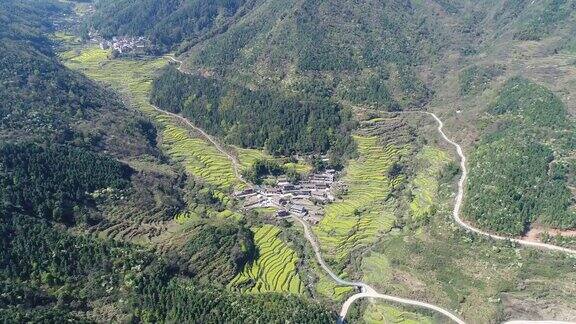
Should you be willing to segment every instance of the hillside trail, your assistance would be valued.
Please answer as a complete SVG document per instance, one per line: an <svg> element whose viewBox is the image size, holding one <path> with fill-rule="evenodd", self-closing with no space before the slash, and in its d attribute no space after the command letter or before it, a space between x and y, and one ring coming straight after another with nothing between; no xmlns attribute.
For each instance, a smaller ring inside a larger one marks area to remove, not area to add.
<svg viewBox="0 0 576 324"><path fill-rule="evenodd" d="M237 179L245 185L250 187L250 184L242 177L240 164L236 156L231 154L215 139L205 131L201 128L195 125L186 118L178 114L164 110L154 105L150 104L155 110L162 113L178 119L199 133L214 146L217 150L228 158L231 162L233 167L233 171ZM178 60L171 56L166 56L171 60L179 64L178 70L182 73L187 73L182 70L182 61Z"/></svg>

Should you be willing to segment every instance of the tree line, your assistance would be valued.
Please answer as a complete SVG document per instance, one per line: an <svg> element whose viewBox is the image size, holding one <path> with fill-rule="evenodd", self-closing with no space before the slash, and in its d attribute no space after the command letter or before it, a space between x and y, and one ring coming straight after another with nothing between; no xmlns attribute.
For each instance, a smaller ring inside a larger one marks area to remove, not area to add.
<svg viewBox="0 0 576 324"><path fill-rule="evenodd" d="M152 103L171 112L181 113L197 125L212 134L223 137L228 143L249 148L264 148L272 154L286 156L301 153L307 154L333 152L335 156L344 156L352 151L353 147L350 132L354 124L350 113L339 105L325 99L314 97L300 98L265 89L253 90L200 76L183 74L173 67L169 67L154 81L151 96Z"/></svg>

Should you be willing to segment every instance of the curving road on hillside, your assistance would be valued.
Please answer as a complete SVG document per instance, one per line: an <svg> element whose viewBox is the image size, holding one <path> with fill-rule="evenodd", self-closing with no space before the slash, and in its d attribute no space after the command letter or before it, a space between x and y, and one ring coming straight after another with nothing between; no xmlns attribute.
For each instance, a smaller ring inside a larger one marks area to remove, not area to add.
<svg viewBox="0 0 576 324"><path fill-rule="evenodd" d="M364 292L353 295L346 300L342 307L340 314L340 318L339 323L343 323L349 308L357 299L364 298L377 298L396 303L424 308L440 313L444 315L449 318L456 323L461 324L465 324L465 322L455 315L437 306L430 304L413 300L381 294L376 292Z"/></svg>
<svg viewBox="0 0 576 324"><path fill-rule="evenodd" d="M447 136L443 129L444 128L444 124L440 118L435 114L431 112L419 111L389 112L385 112L373 109L358 107L353 107L354 109L367 111L371 111L379 113L402 114L425 114L431 116L437 124L437 129L444 141L445 141L455 148L460 160L461 175L458 184L458 188L452 215L456 223L461 227L468 231L497 240L511 241L523 246L532 247L571 254L576 255L576 250L545 243L536 242L498 235L487 232L475 227L461 219L461 209L464 198L464 188L468 174L468 170L466 164L467 159L461 146Z"/></svg>
<svg viewBox="0 0 576 324"><path fill-rule="evenodd" d="M431 112L409 111L402 113L417 113L429 115L437 122L437 129L443 139L455 148L460 160L461 175L458 184L458 188L452 215L457 224L466 230L481 235L497 240L511 241L521 245L576 255L576 250L545 243L535 242L512 238L491 234L474 227L462 220L460 216L464 195L464 188L468 174L466 163L467 159L461 146L447 136L443 129L444 125L441 119L435 114ZM415 301L379 294L372 289L372 291L365 291L351 296L343 305L340 314L341 322L346 316L349 308L357 299L369 297L378 298L400 303L417 306L437 311L449 317L457 323L465 323L450 313L436 306ZM539 322L535 321L531 323L548 323L545 321ZM359 108L362 110L371 110L373 109ZM393 112L397 114L403 112ZM517 321L516 324L523 321ZM378 112L382 111L372 110Z"/></svg>
<svg viewBox="0 0 576 324"><path fill-rule="evenodd" d="M444 125L441 119L436 114L429 112L421 112L433 117L438 125L437 129L444 140L456 148L456 151L460 159L461 176L458 185L458 190L454 205L453 213L453 217L457 224L463 228L474 233L488 237L497 240L502 240L514 242L523 246L533 247L572 254L576 254L576 250L545 243L535 242L513 238L492 234L476 228L462 220L460 214L464 196L464 186L467 178L468 172L466 165L466 157L461 146L446 135L443 130Z"/></svg>
<svg viewBox="0 0 576 324"><path fill-rule="evenodd" d="M352 282L341 279L333 272L323 259L318 245L307 222L296 216L292 216L293 219L301 223L304 229L304 233L306 238L310 243L314 251L317 260L323 269L333 280L339 284L349 286L354 286L360 288L361 292L353 295L348 298L342 306L339 318L338 323L343 323L349 309L352 304L357 300L361 298L377 298L401 304L429 309L444 315L456 323L461 324L465 324L465 322L449 311L437 306L420 301L397 297L378 293L374 288L367 284L362 282Z"/></svg>

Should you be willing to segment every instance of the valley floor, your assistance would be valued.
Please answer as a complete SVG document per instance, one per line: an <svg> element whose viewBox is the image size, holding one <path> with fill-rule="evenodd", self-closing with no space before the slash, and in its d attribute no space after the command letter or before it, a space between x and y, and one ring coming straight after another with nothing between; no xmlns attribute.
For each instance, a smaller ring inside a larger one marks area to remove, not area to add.
<svg viewBox="0 0 576 324"><path fill-rule="evenodd" d="M313 230L328 266L345 281L335 284L313 264L315 248L298 248L278 235L276 227L258 227L255 238L261 249L261 258L235 278L230 285L254 292L275 291L317 295L340 303L352 294L347 282L360 279L382 293L427 302L451 310L468 323L489 323L519 317L518 307L532 308L530 317L568 320L576 317L571 310L576 303L576 287L565 282L576 282L573 270L575 260L556 254L534 250L518 249L515 244L475 235L458 227L453 221L452 215L458 220L466 168L462 163L457 196L453 196L455 175L446 170L458 159L451 154L453 147L447 145L440 139L428 116L410 118L400 115L387 119L364 118L360 112L361 128L354 138L358 144L359 157L348 164L342 178L349 188L336 202L326 207L326 216ZM165 59L141 60L120 59L108 60L106 52L93 47L81 47L62 54L65 64L99 81L107 83L126 95L133 105L149 116L161 129L162 147L175 162L180 164L190 173L221 189L222 196L229 187L242 188L245 184L237 171L243 164L242 154L233 157L201 131L190 132L187 126L160 112L148 103L150 84L155 72L167 63ZM347 311L350 322L376 322L382 320L400 322L441 322L445 319L436 313L388 305L378 301L356 303ZM429 138L427 145L417 145L415 140L398 143L390 142L380 130L400 120L404 128L420 129L419 136ZM465 159L461 148L442 133L440 120L433 115L445 140L456 148L460 158ZM412 171L394 175L389 172L396 163ZM312 271L315 282L301 277L305 271ZM248 289L242 288L244 283L253 281L257 283ZM280 271L279 263L289 264L290 268ZM300 258L310 269L301 269Z"/></svg>

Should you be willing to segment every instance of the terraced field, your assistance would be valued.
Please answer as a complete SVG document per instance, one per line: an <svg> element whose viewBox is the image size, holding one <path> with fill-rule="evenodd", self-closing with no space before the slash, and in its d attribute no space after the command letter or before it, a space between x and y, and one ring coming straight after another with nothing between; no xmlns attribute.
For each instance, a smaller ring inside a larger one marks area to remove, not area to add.
<svg viewBox="0 0 576 324"><path fill-rule="evenodd" d="M320 274L315 286L316 291L327 297L328 297L334 300L343 300L350 293L355 291L354 287L338 285L333 279L328 277L319 267L316 272Z"/></svg>
<svg viewBox="0 0 576 324"><path fill-rule="evenodd" d="M232 162L221 154L215 147L208 144L203 139L191 137L189 131L181 127L171 125L168 117L160 116L163 121L164 128L162 135L163 144L166 146L166 151L170 157L179 162L185 167L186 171L204 180L221 188L228 188L237 184L238 182L233 171Z"/></svg>
<svg viewBox="0 0 576 324"><path fill-rule="evenodd" d="M265 151L254 149L249 149L234 147L236 155L240 164L243 169L249 169L255 161L265 159L271 158L272 157L264 152Z"/></svg>
<svg viewBox="0 0 576 324"><path fill-rule="evenodd" d="M436 208L434 201L436 199L438 188L438 177L442 169L449 160L448 155L443 151L437 148L426 146L417 156L418 163L423 165L418 169L422 170L416 176L410 184L410 188L413 198L410 204L410 212L412 219L419 221L425 219L433 214Z"/></svg>
<svg viewBox="0 0 576 324"><path fill-rule="evenodd" d="M278 238L281 229L271 225L265 225L255 230L255 241L259 252L259 256L252 264L248 266L230 282L229 286L233 289L254 293L267 292L287 292L297 294L303 293L304 287L297 272L296 268L298 257L294 251Z"/></svg>
<svg viewBox="0 0 576 324"><path fill-rule="evenodd" d="M156 121L156 125L160 127L162 142L166 152L175 160L182 163L188 173L203 179L207 182L217 186L223 190L227 190L231 187L241 187L242 183L236 179L230 160L201 137L196 136L177 121L170 117L155 111L149 103L148 96L154 74L161 68L167 64L166 60L162 58L150 60L136 60L124 59L108 60L109 52L93 46L78 50L74 50L62 53L61 57L67 66L80 71L94 79L109 84L129 97L132 103L138 108Z"/></svg>
<svg viewBox="0 0 576 324"><path fill-rule="evenodd" d="M394 187L403 181L405 177L401 176L394 179L388 179L387 172L398 158L408 151L404 148L400 148L390 145L386 147L381 146L377 137L354 136L358 146L359 158L350 162L343 180L348 186L348 190L341 200L326 206L324 218L314 230L329 261L339 264L346 259L351 251L376 241L378 234L389 231L393 226L395 218L392 206L388 206L385 199Z"/></svg>

